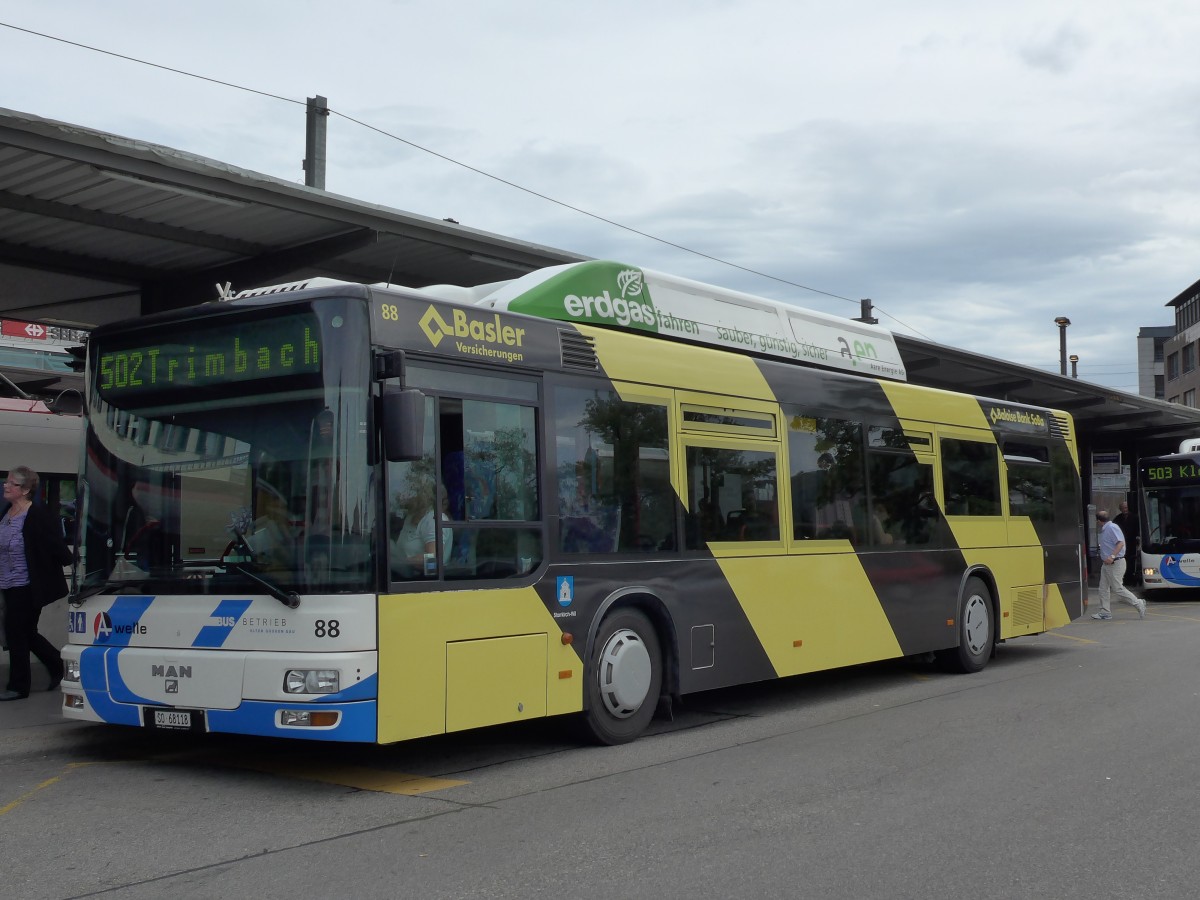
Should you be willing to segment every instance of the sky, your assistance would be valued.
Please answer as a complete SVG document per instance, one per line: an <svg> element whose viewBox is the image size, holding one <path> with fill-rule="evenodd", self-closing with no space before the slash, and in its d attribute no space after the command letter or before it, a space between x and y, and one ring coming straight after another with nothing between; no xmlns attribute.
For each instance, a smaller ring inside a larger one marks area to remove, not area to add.
<svg viewBox="0 0 1200 900"><path fill-rule="evenodd" d="M158 144L303 184L306 97L321 95L329 101L327 191L597 258L608 258L845 316L858 316L860 298L871 298L881 324L895 331L1052 372L1060 370L1058 315L1069 317L1068 352L1079 356L1080 378L1136 393L1138 328L1174 324L1169 302L1200 278L1200 4L1170 0L981 0L845 0L838 4L800 0L507 0L359 0L338 4L293 0L162 2L158 0L0 0L0 106Z"/></svg>

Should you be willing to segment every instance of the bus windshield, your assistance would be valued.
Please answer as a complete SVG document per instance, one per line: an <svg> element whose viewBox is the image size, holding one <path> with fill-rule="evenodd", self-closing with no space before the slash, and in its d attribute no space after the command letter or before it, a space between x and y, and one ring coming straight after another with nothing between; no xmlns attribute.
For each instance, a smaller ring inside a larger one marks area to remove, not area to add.
<svg viewBox="0 0 1200 900"><path fill-rule="evenodd" d="M1200 484L1144 490L1143 505L1145 519L1142 549L1154 554L1193 552L1200 551Z"/></svg>
<svg viewBox="0 0 1200 900"><path fill-rule="evenodd" d="M273 305L207 318L201 323L173 323L169 331L144 329L99 332L89 350L90 379L79 572L81 593L108 591L191 594L236 591L270 593L363 591L373 587L376 501L369 463L370 430L368 324L361 302L329 297L303 305Z"/></svg>

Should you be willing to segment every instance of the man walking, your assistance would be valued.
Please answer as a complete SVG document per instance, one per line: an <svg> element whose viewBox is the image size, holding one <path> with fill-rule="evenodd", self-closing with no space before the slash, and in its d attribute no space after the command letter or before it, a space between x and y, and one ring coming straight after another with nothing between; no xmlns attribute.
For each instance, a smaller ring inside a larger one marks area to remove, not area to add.
<svg viewBox="0 0 1200 900"><path fill-rule="evenodd" d="M1093 614L1092 618L1102 620L1111 620L1110 597L1115 592L1120 599L1136 608L1140 618L1145 619L1146 601L1138 598L1123 585L1123 578L1126 568L1125 551L1126 547L1124 535L1118 525L1111 521L1107 510L1099 510L1096 516L1099 527L1099 549L1102 566L1099 583L1100 612Z"/></svg>
<svg viewBox="0 0 1200 900"><path fill-rule="evenodd" d="M1125 540L1125 554L1127 567L1123 583L1128 587L1138 587L1141 582L1141 564L1138 541L1139 533L1139 522L1136 514L1130 514L1129 505L1126 501L1121 501L1119 505L1119 513L1113 518L1113 522L1120 528Z"/></svg>

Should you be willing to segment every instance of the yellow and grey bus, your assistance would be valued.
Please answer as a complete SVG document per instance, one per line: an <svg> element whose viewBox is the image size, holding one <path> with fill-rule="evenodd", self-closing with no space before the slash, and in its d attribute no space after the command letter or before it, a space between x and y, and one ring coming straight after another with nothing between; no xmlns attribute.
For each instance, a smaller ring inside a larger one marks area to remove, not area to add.
<svg viewBox="0 0 1200 900"><path fill-rule="evenodd" d="M317 280L230 294L211 304L96 329L87 345L87 419L77 568L62 689L67 717L149 728L381 743L571 713L602 743L632 741L671 701L699 691L899 657L930 656L963 673L982 669L998 642L1063 626L1083 612L1079 468L1071 418L1061 412L913 386L887 330L611 262L595 261L540 270L503 284L412 289Z"/></svg>

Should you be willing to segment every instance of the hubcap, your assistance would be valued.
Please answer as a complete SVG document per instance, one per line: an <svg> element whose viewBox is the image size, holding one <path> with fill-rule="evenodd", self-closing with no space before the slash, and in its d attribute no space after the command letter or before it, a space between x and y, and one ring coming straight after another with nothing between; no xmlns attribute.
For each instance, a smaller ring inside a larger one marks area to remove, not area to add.
<svg viewBox="0 0 1200 900"><path fill-rule="evenodd" d="M973 595L966 600L964 611L964 640L972 655L978 655L984 652L990 639L990 632L987 602L980 595Z"/></svg>
<svg viewBox="0 0 1200 900"><path fill-rule="evenodd" d="M640 709L649 692L651 682L652 668L649 652L637 633L629 629L620 629L609 638L600 655L598 676L600 693L607 711L616 718L628 718Z"/></svg>

